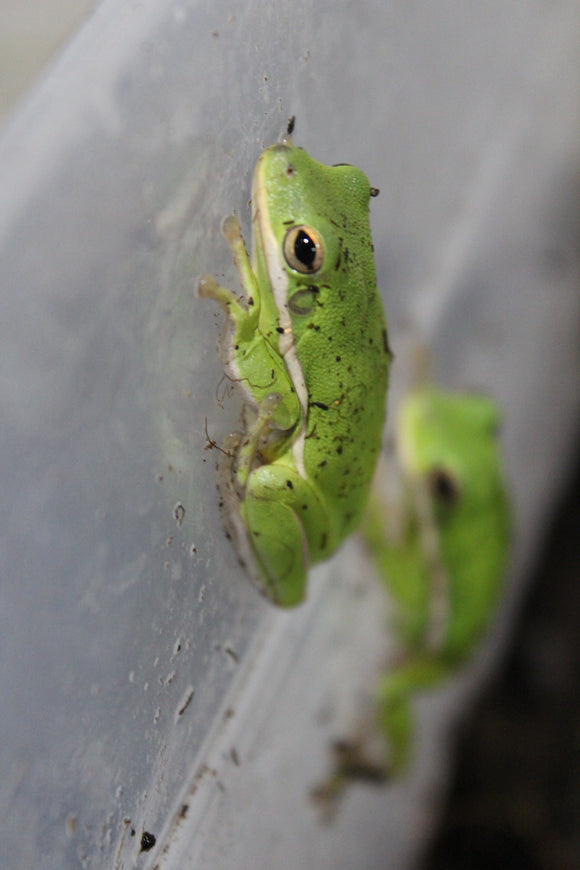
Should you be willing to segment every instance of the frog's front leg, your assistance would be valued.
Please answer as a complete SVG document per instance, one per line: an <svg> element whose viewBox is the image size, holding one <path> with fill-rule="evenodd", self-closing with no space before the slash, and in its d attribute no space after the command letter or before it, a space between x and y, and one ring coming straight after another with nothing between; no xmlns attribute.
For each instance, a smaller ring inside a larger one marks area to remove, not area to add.
<svg viewBox="0 0 580 870"><path fill-rule="evenodd" d="M292 606L303 601L308 567L318 551L324 548L306 528L312 523L323 528L327 525L326 510L312 485L300 476L293 458L292 445L304 436L305 414L278 346L280 329L277 316L260 324L260 290L243 241L239 224L235 217L229 217L223 222L222 231L231 249L245 296L246 305L230 290L222 286L211 276L202 276L198 286L198 295L216 300L222 307L228 318L219 347L226 369L232 378L241 384L247 398L245 431L231 436L225 442L218 470L219 488L223 501L227 530L234 539L240 557L264 593L279 606Z"/></svg>
<svg viewBox="0 0 580 870"><path fill-rule="evenodd" d="M200 298L210 298L219 303L238 331L240 339L246 333L251 338L256 328L259 316L259 296L256 278L252 268L243 238L239 221L234 215L230 215L222 221L221 231L229 246L232 253L235 266L246 298L247 308L242 306L237 296L229 289L220 285L212 275L204 275L199 279L197 291Z"/></svg>
<svg viewBox="0 0 580 870"><path fill-rule="evenodd" d="M253 433L267 427L280 432L289 432L294 429L302 415L299 401L292 387L284 361L277 346L279 335L278 320L270 324L270 335L265 335L260 325L261 295L256 276L252 268L237 218L232 215L223 220L222 232L230 247L243 291L245 304L232 290L219 284L213 275L204 275L199 279L197 291L199 297L213 299L221 306L228 318L219 341L219 349L225 369L232 381L240 384L247 398L248 404L258 415L258 422L249 428L249 441L255 454ZM242 454L248 454L247 446L241 445L240 450ZM240 475L244 475L243 462L239 463Z"/></svg>

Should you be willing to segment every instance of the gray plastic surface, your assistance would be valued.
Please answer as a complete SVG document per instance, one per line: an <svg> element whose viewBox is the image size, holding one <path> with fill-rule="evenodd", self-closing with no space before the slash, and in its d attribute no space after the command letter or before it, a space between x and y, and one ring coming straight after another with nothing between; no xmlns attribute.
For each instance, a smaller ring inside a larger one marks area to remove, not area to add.
<svg viewBox="0 0 580 870"><path fill-rule="evenodd" d="M328 769L328 743L352 725L386 651L384 601L354 541L313 573L309 603L295 613L277 613L250 587L222 531L214 482L215 453L207 449L206 429L217 442L235 426L240 403L225 384L215 347L220 321L213 305L193 297L196 274L209 270L238 286L219 222L234 208L249 236L247 201L254 162L262 148L278 139L290 114L297 114L295 141L324 163L350 162L363 168L382 195L371 204L375 250L396 356L393 391L395 398L414 347L430 348L435 376L444 385L487 388L504 408L503 444L518 518L511 603L529 567L576 435L580 400L578 221L580 8L576 2L338 2L107 2L101 6L20 110L0 142L0 323L1 517L0 528L1 868L295 868L407 867L419 853L435 821L447 762L446 736L465 693L454 687L417 705L422 719L418 764L409 780L388 789L352 788L331 826L323 826L307 794ZM155 847L142 851L142 833L155 835ZM509 631L509 604L501 628Z"/></svg>

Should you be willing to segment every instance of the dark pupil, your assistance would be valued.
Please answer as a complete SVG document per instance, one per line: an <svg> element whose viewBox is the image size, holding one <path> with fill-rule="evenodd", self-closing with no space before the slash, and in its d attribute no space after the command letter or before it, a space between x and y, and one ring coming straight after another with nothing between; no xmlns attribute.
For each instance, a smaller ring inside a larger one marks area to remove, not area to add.
<svg viewBox="0 0 580 870"><path fill-rule="evenodd" d="M316 246L308 234L302 230L300 230L296 238L294 246L294 252L296 257L299 262L308 267L311 267L315 260L316 254Z"/></svg>

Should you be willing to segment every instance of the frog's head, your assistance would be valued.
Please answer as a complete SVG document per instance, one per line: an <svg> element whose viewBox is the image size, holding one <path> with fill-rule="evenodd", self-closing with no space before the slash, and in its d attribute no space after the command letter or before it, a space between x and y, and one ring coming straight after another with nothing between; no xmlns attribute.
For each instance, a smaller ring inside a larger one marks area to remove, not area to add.
<svg viewBox="0 0 580 870"><path fill-rule="evenodd" d="M341 248L349 247L349 238L370 238L368 222L369 200L374 192L364 172L349 165L327 166L311 158L304 149L294 146L289 138L264 150L257 163L252 186L252 221L254 237L253 251L263 253L270 283L274 288L290 280L307 285L314 277L323 278L341 267ZM359 251L361 246L353 241L349 248Z"/></svg>

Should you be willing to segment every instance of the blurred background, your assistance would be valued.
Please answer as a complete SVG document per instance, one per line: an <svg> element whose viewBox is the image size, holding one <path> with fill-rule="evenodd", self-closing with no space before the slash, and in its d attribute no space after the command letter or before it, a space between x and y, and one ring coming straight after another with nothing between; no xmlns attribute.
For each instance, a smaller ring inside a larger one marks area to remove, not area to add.
<svg viewBox="0 0 580 870"><path fill-rule="evenodd" d="M50 0L46 3L39 0L4 0L2 11L2 27L0 31L0 128L6 124L11 111L25 95L53 58L98 4L98 0Z"/></svg>

